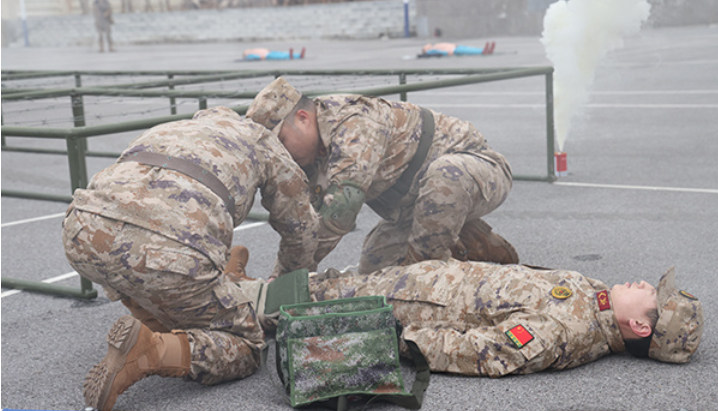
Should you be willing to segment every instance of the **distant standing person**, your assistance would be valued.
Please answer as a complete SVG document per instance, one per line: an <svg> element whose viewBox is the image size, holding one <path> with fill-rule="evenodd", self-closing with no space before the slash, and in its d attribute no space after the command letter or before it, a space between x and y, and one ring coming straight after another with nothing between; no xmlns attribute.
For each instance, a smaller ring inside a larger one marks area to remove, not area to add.
<svg viewBox="0 0 718 411"><path fill-rule="evenodd" d="M99 51L104 53L104 48L103 35L104 35L110 52L114 51L111 34L111 26L114 22L112 16L112 8L108 0L94 0L93 5L93 13L95 21L95 26L98 33L99 45Z"/></svg>

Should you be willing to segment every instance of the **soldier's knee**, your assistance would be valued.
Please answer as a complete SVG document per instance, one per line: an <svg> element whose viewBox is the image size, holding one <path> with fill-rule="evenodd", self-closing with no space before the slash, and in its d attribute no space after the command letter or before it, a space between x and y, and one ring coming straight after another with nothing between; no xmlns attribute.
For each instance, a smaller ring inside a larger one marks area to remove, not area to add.
<svg viewBox="0 0 718 411"><path fill-rule="evenodd" d="M424 178L429 179L440 178L445 180L458 182L463 178L467 177L465 168L462 165L461 159L454 155L445 155L436 159L429 164L426 174Z"/></svg>

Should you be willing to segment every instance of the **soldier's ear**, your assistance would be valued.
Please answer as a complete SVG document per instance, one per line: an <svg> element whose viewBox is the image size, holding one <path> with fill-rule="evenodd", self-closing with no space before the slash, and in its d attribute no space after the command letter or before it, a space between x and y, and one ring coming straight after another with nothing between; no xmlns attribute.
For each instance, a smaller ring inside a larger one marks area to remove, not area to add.
<svg viewBox="0 0 718 411"><path fill-rule="evenodd" d="M300 109L296 111L295 117L295 121L299 121L303 124L305 124L309 122L311 118L310 113L304 109Z"/></svg>
<svg viewBox="0 0 718 411"><path fill-rule="evenodd" d="M649 322L644 319L629 319L629 325L631 329L638 337L643 338L651 335L652 328Z"/></svg>

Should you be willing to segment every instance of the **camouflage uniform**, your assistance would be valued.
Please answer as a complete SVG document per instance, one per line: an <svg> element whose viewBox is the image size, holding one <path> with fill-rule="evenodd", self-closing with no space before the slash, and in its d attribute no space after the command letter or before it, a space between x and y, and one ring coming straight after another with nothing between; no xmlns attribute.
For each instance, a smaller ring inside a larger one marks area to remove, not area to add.
<svg viewBox="0 0 718 411"><path fill-rule="evenodd" d="M330 270L310 280L310 292L315 301L372 295L384 295L393 306L395 315L404 326L403 339L414 341L426 357L432 371L498 377L509 374L525 374L546 370L566 369L590 362L608 354L623 352L625 345L611 306L610 292L604 283L585 277L575 271L536 269L520 265L499 265L475 262L427 261L404 267L389 267L366 277ZM670 362L686 362L697 348L702 332L703 321L701 304L694 297L674 289L672 274L670 270L660 281L658 296L660 315L649 354L652 358Z"/></svg>
<svg viewBox="0 0 718 411"><path fill-rule="evenodd" d="M262 203L270 212L270 224L282 237L276 269L279 273L310 266L316 248L317 218L311 205L305 176L275 136L260 125L244 119L228 108L220 107L197 112L192 120L164 124L153 128L134 140L116 163L95 175L87 188L77 190L63 225L63 240L68 261L82 276L102 285L111 300L130 298L155 317L165 328L186 330L192 349L191 378L207 384L244 377L256 370L264 336L253 309L242 289L222 274L233 238L233 229L247 217L258 189L262 191ZM131 161L132 157L146 152L157 153L196 165L216 176L229 192L232 203L228 204L205 183L173 169Z"/></svg>
<svg viewBox="0 0 718 411"><path fill-rule="evenodd" d="M402 263L410 247L419 259L447 259L452 255L450 248L455 245L464 224L486 215L503 203L512 187L511 169L505 157L491 149L484 138L470 123L431 111L435 125L433 139L425 159L411 181L409 191L395 202L373 202L393 186L408 167L418 148L422 132L421 108L413 104L355 95L333 95L314 98L321 141L319 154L313 166L305 168L314 189L313 202L318 210L324 204L331 207L336 196L332 195L332 187L359 187L371 207L383 218L365 239L359 269L364 274L384 267ZM281 102L269 101L270 97L258 96L246 115L272 129L278 126L275 118L278 112L272 107L296 103L296 96L291 95L292 90L277 91ZM352 227L353 220L349 224L322 230L320 246L314 259L320 262Z"/></svg>
<svg viewBox="0 0 718 411"><path fill-rule="evenodd" d="M510 166L503 156L490 148L483 137L470 123L432 111L435 123L434 138L426 158L413 180L410 190L397 204L383 204L372 207L383 219L370 232L364 242L359 271L366 274L403 261L409 244L422 259L448 259L451 255L450 247L454 245L465 222L487 215L504 202L512 185ZM413 104L358 96L328 96L315 99L321 139L327 155L318 159L317 168L325 180L314 179L324 190L332 183L339 185L347 181L358 183L365 190L367 202L375 199L396 182L413 157L418 147L422 126L419 107ZM340 238L334 242L324 243L319 253L331 251Z"/></svg>

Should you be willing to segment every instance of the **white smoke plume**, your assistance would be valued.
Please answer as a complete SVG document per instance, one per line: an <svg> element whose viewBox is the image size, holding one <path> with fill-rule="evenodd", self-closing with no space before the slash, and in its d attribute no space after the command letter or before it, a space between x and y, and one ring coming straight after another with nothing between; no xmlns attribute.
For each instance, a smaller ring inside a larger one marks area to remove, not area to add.
<svg viewBox="0 0 718 411"><path fill-rule="evenodd" d="M541 40L548 58L554 65L554 117L558 147L561 151L570 129L571 119L581 111L588 100L589 90L593 82L597 66L607 53L623 46L623 38L639 31L642 23L646 21L650 13L650 4L645 0L558 0L548 8L544 18L544 27Z"/></svg>

